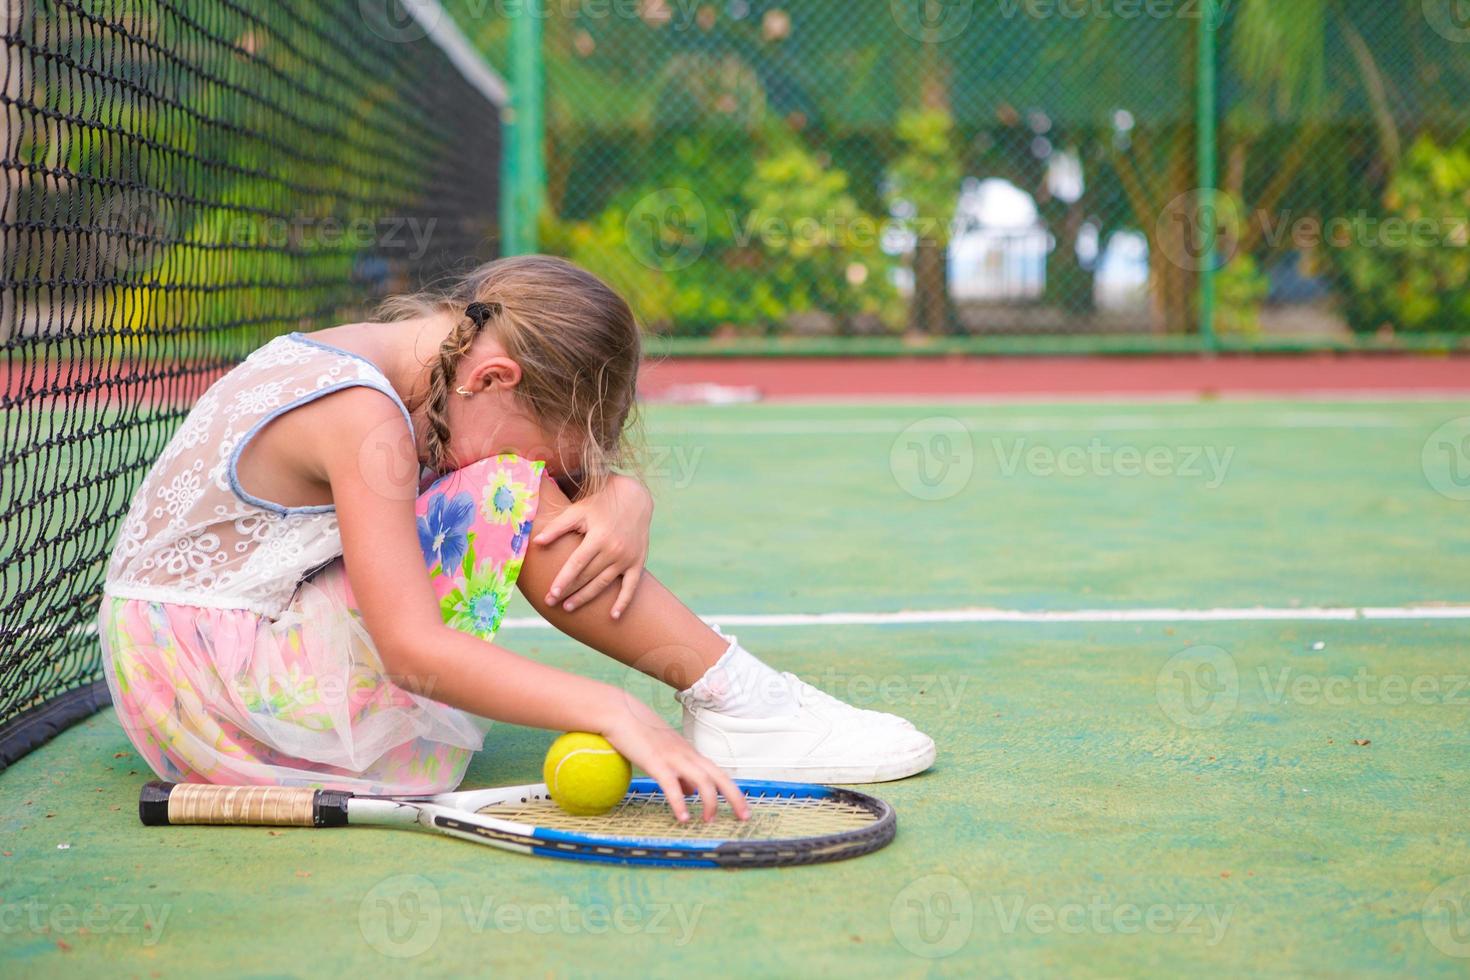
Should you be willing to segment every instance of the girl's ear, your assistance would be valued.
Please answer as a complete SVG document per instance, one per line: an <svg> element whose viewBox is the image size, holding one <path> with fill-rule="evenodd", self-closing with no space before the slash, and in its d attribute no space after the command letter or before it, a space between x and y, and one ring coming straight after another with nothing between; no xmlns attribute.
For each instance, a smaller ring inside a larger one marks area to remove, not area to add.
<svg viewBox="0 0 1470 980"><path fill-rule="evenodd" d="M469 378L471 390L481 390L496 386L508 389L514 388L522 378L522 371L519 364L508 356L495 355L480 362L471 373Z"/></svg>

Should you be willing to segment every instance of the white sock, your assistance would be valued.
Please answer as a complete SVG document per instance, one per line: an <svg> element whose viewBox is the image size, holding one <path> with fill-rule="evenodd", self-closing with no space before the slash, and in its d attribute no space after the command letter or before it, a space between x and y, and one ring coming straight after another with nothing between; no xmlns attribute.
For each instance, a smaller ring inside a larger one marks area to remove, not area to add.
<svg viewBox="0 0 1470 980"><path fill-rule="evenodd" d="M740 646L736 637L731 636L729 648L715 664L692 686L678 695L681 701L692 700L709 706L720 713L743 718L770 718L788 715L796 711L799 705L786 678Z"/></svg>

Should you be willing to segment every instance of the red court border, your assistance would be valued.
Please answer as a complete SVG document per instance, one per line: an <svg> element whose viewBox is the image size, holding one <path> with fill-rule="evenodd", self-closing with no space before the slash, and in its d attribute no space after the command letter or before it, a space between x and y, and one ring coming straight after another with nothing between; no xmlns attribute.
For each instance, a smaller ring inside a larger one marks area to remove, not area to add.
<svg viewBox="0 0 1470 980"><path fill-rule="evenodd" d="M640 383L644 397L651 401L700 400L698 386L715 385L757 390L762 400L1026 399L1103 397L1324 396L1364 397L1402 395L1461 397L1470 394L1470 356L1279 355L1275 356L1038 357L866 358L671 358L646 364Z"/></svg>
<svg viewBox="0 0 1470 980"><path fill-rule="evenodd" d="M1470 356L1322 355L1258 356L1035 357L753 358L671 358L646 362L640 380L641 396L650 401L766 400L1007 400L1238 397L1470 397ZM43 365L0 365L0 393L8 404L126 404L173 407L190 405L225 368L202 365L188 371L178 367L168 379L127 379L127 369L68 362Z"/></svg>

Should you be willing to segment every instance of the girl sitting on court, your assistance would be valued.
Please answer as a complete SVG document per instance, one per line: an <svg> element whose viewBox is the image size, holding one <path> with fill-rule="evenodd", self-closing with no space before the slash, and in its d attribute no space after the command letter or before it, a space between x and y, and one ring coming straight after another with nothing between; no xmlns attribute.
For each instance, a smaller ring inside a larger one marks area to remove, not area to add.
<svg viewBox="0 0 1470 980"><path fill-rule="evenodd" d="M927 768L934 758L934 742L899 717L851 707L768 665L702 621L642 568L653 502L643 485L619 472L640 360L640 335L626 302L596 277L560 259L537 256L491 261L444 291L394 298L383 307L384 320L280 337L260 348L203 394L133 497L109 567L99 619L105 669L119 718L152 769L166 780L329 787L371 794L427 794L455 788L485 733L476 716L555 730L598 732L664 788L684 820L679 787L702 794L709 818L717 789L744 809L728 777L863 783L904 777ZM610 657L673 685L683 708L683 737L623 690L526 659L492 643L515 586L553 626Z"/></svg>

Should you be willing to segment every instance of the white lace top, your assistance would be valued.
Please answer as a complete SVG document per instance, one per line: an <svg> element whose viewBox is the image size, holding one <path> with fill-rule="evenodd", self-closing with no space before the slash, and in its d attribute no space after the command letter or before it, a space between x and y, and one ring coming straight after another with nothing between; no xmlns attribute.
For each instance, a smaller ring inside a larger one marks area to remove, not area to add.
<svg viewBox="0 0 1470 980"><path fill-rule="evenodd" d="M288 507L252 496L240 486L236 465L249 440L271 420L314 399L351 386L378 389L395 401L411 428L408 412L380 371L366 359L295 333L268 342L211 386L192 409L134 495L110 560L104 590L109 596L222 608L245 609L274 618L286 607L302 578L343 553L334 506Z"/></svg>

